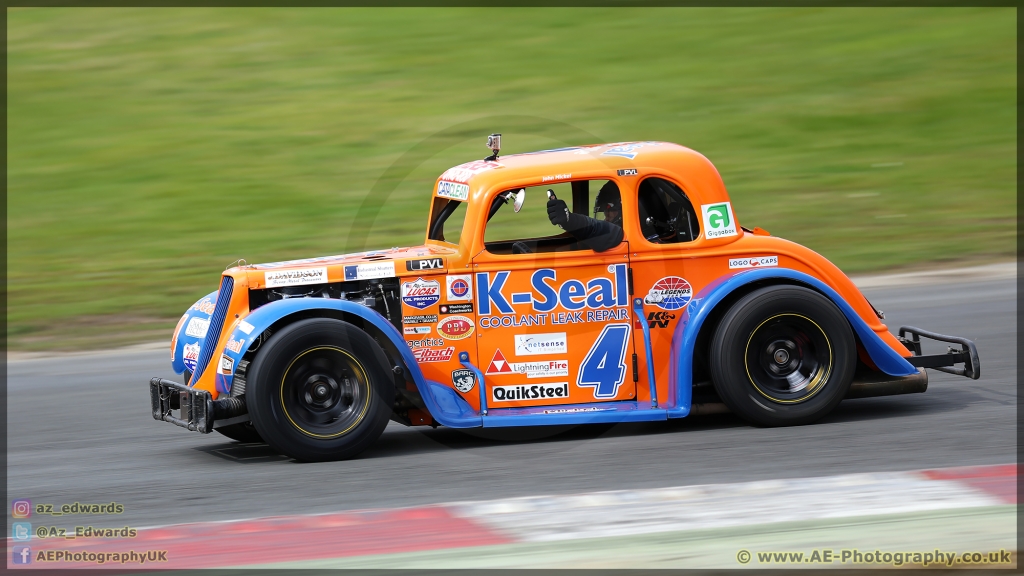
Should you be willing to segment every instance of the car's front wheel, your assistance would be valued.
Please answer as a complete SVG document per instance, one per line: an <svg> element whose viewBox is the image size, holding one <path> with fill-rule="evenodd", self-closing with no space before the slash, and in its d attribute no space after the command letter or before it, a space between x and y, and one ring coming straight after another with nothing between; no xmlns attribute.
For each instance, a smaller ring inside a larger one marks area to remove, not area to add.
<svg viewBox="0 0 1024 576"><path fill-rule="evenodd" d="M376 440L387 424L392 410L393 384L386 369L387 359L380 347L368 334L351 324L336 319L309 319L296 322L279 331L266 343L249 368L246 395L252 422L260 436L273 448L297 460L310 461L340 460L356 456Z"/></svg>
<svg viewBox="0 0 1024 576"><path fill-rule="evenodd" d="M710 352L710 366L715 389L723 401L734 413L753 423L769 426L806 424L819 419L831 411L847 394L856 368L856 340L847 319L833 302L818 292L800 286L769 286L755 291L741 298L724 315L715 332Z"/></svg>

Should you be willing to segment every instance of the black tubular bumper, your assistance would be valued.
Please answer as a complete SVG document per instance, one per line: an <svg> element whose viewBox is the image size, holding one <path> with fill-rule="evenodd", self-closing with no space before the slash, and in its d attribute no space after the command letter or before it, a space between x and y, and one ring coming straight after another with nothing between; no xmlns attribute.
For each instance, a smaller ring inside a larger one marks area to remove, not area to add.
<svg viewBox="0 0 1024 576"><path fill-rule="evenodd" d="M202 433L210 433L216 428L248 420L246 405L243 397L230 397L214 400L208 391L192 388L182 384L160 378L151 378L150 383L151 405L153 418ZM172 415L175 410L180 411L179 416Z"/></svg>
<svg viewBox="0 0 1024 576"><path fill-rule="evenodd" d="M976 380L980 378L980 359L975 345L970 339L940 334L909 326L904 326L899 329L898 339L915 355L907 359L910 364L919 368L930 368L951 374L964 376ZM922 355L921 337L948 343L959 344L961 348L957 349L950 346L946 354ZM964 368L956 368L952 366L963 363Z"/></svg>

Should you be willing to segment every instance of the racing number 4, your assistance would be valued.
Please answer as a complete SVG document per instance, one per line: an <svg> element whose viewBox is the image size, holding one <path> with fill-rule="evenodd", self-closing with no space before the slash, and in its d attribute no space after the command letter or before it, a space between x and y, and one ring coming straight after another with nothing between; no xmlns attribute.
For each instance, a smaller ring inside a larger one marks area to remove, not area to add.
<svg viewBox="0 0 1024 576"><path fill-rule="evenodd" d="M594 387L594 398L612 398L616 396L619 388L624 381L626 372L625 356L631 328L628 324L612 324L605 326L581 365L577 381L579 387Z"/></svg>

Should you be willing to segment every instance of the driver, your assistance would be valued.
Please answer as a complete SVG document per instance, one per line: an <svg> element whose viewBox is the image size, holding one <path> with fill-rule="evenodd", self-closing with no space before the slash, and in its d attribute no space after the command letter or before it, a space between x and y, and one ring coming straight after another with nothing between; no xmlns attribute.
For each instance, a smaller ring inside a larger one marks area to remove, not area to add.
<svg viewBox="0 0 1024 576"><path fill-rule="evenodd" d="M550 222L568 232L580 242L597 252L602 252L617 246L623 239L621 202L619 189L614 182L609 181L600 190L595 200L594 209L594 219L585 215L570 212L564 200L552 197L548 200L547 209ZM604 220L597 220L598 211L604 213Z"/></svg>

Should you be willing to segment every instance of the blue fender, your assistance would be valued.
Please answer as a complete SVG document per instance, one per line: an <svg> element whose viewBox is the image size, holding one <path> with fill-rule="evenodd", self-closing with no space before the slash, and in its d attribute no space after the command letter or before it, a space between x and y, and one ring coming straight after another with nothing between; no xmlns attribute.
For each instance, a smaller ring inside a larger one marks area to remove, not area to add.
<svg viewBox="0 0 1024 576"><path fill-rule="evenodd" d="M769 279L781 279L799 282L817 290L832 300L846 317L859 340L872 360L881 371L891 376L906 376L916 374L917 370L879 337L835 290L820 280L802 272L784 268L762 268L740 271L720 277L703 288L690 302L675 329L671 346L673 361L670 366L670 382L675 383L670 392L670 407L668 414L670 418L686 417L689 413L692 397L692 378L693 352L698 334L704 321L714 308L728 295L736 289L752 282Z"/></svg>
<svg viewBox="0 0 1024 576"><path fill-rule="evenodd" d="M218 296L219 290L211 293L200 299L185 312L185 319L179 326L174 348L172 352L172 369L178 374L182 374L186 368L192 372L195 372L199 351L205 338L205 329L200 336L195 330L197 325L192 321L208 323L212 314L202 311L207 307L212 311ZM193 353L193 357L190 362L186 362L184 351L187 346ZM191 336L188 332L192 332Z"/></svg>
<svg viewBox="0 0 1024 576"><path fill-rule="evenodd" d="M396 347L429 412L442 425L454 428L482 427L482 419L464 399L448 386L426 380L403 336L387 319L374 310L358 304L342 300L318 298L294 298L272 302L258 308L242 320L236 321L227 347L221 352L233 360L236 371L239 361L263 332L280 319L299 312L314 310L334 310L354 315L366 320L383 333ZM217 389L221 392L229 392L234 375L217 374Z"/></svg>

